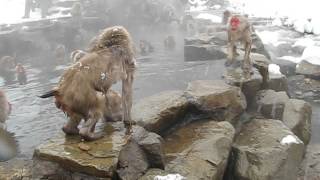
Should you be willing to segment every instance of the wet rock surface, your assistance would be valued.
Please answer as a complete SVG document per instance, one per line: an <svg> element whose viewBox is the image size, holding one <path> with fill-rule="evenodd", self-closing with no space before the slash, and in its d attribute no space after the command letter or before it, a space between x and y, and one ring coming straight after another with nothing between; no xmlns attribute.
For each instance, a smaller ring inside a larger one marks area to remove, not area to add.
<svg viewBox="0 0 320 180"><path fill-rule="evenodd" d="M257 112L262 114L264 117L273 119L277 119L281 120L282 118L285 106L285 105L289 99L288 94L287 96L286 92L276 92L272 90L261 90L263 91L259 91L256 97L256 104Z"/></svg>
<svg viewBox="0 0 320 180"><path fill-rule="evenodd" d="M119 154L122 147L125 141L125 130L122 125L116 124L111 125L107 124L105 128L105 137L99 140L92 142L86 142L85 144L91 148L87 152L79 148L79 143L82 143L79 137L63 137L59 137L55 139L51 139L48 143L40 146L36 149L34 155L34 159L48 161L56 163L61 167L69 171L73 172L82 173L96 177L112 177L114 171L115 171Z"/></svg>
<svg viewBox="0 0 320 180"><path fill-rule="evenodd" d="M166 137L165 138L165 150L168 161L166 168L166 172L173 174L177 173L180 174L188 179L222 179L225 170L235 131L232 125L227 122L203 121L196 121L184 127L179 128L179 129Z"/></svg>
<svg viewBox="0 0 320 180"><path fill-rule="evenodd" d="M222 120L229 121L231 122L243 112L246 108L247 104L244 96L239 88L229 85L222 81L212 81L200 80L198 81L194 81L188 84L187 91L186 89L185 95L190 103L194 105L199 110L207 114L211 115L221 121Z"/></svg>
<svg viewBox="0 0 320 180"><path fill-rule="evenodd" d="M279 91L283 91L289 93L288 87L288 83L287 78L285 75L281 74L270 74L269 78L270 78L268 82L268 87L267 85L268 89L269 89L273 90L277 92Z"/></svg>
<svg viewBox="0 0 320 180"><path fill-rule="evenodd" d="M216 45L212 44L213 45L188 45L184 46L184 55L185 61L197 61L216 60L220 60L226 58L226 53L221 49L220 45Z"/></svg>
<svg viewBox="0 0 320 180"><path fill-rule="evenodd" d="M304 150L304 143L288 129L281 121L268 119L256 119L246 124L245 124L237 137L233 146L233 153L232 158L234 162L233 174L235 179L243 180L245 179L266 180L270 179L277 180L291 180L297 178L298 168L303 158Z"/></svg>
<svg viewBox="0 0 320 180"><path fill-rule="evenodd" d="M163 131L169 127L174 124L185 115L187 110L188 106L187 98L183 97L183 91L168 91L164 92L143 99L133 106L132 115L132 119L139 125L145 128L146 130L154 132L159 133Z"/></svg>
<svg viewBox="0 0 320 180"><path fill-rule="evenodd" d="M305 145L309 144L309 143L311 136L311 122L312 108L310 104L302 100L292 99L290 99L285 105L285 107L282 120L285 125L297 136L303 141Z"/></svg>

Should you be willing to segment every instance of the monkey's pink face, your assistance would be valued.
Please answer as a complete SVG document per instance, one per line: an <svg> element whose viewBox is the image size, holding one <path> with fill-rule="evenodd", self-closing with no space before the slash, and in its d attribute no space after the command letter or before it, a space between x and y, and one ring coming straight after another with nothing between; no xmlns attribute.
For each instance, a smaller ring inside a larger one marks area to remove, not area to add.
<svg viewBox="0 0 320 180"><path fill-rule="evenodd" d="M239 18L238 18L234 16L235 17L232 17L230 21L231 29L232 30L234 31L237 30L240 24L240 22Z"/></svg>

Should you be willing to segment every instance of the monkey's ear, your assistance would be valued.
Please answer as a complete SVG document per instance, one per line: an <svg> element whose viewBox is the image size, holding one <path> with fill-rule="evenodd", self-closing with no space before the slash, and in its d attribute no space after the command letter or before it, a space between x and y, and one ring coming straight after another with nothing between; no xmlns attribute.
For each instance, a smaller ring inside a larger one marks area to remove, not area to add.
<svg viewBox="0 0 320 180"><path fill-rule="evenodd" d="M48 98L53 96L58 95L58 91L55 89L54 89L50 91L45 93L46 94L44 94L40 96L37 97L41 98Z"/></svg>

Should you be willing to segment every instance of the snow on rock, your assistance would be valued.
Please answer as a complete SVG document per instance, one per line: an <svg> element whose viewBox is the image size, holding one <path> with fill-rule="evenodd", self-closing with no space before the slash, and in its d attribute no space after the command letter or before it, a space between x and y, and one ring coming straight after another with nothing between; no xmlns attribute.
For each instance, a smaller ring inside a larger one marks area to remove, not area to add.
<svg viewBox="0 0 320 180"><path fill-rule="evenodd" d="M264 31L260 31L262 32L257 32L258 35L261 39L264 44L277 44L279 41L278 42L279 38L279 34L278 32Z"/></svg>
<svg viewBox="0 0 320 180"><path fill-rule="evenodd" d="M155 176L154 180L183 180L187 178L185 178L179 174L169 174L165 176Z"/></svg>
<svg viewBox="0 0 320 180"><path fill-rule="evenodd" d="M200 14L195 18L200 19L205 19L210 20L214 23L220 23L222 21L221 17L207 13L202 13Z"/></svg>
<svg viewBox="0 0 320 180"><path fill-rule="evenodd" d="M279 57L279 59L293 62L294 63L300 63L301 62L301 58L300 57L286 56L281 56L283 57Z"/></svg>
<svg viewBox="0 0 320 180"><path fill-rule="evenodd" d="M303 38L299 39L294 43L292 47L302 46L303 47L313 46L315 43L315 41L308 37L307 38Z"/></svg>
<svg viewBox="0 0 320 180"><path fill-rule="evenodd" d="M293 143L296 144L300 144L303 142L295 136L291 135L288 135L283 138L282 139L280 143L282 144L280 145L289 145Z"/></svg>
<svg viewBox="0 0 320 180"><path fill-rule="evenodd" d="M310 46L306 47L303 53L301 58L305 60L312 59L320 59L320 46ZM320 62L311 62L309 63L320 65Z"/></svg>
<svg viewBox="0 0 320 180"><path fill-rule="evenodd" d="M269 73L271 74L278 75L282 75L282 73L280 71L280 66L279 66L276 64L269 64L268 69Z"/></svg>

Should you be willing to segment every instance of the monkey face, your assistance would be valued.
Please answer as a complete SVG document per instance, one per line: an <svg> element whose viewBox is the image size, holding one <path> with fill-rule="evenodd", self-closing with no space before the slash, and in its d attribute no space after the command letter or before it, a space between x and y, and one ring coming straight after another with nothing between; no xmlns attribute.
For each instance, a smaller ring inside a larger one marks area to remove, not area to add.
<svg viewBox="0 0 320 180"><path fill-rule="evenodd" d="M231 29L232 30L234 31L237 30L240 24L240 19L238 17L234 16L233 16L230 21Z"/></svg>

